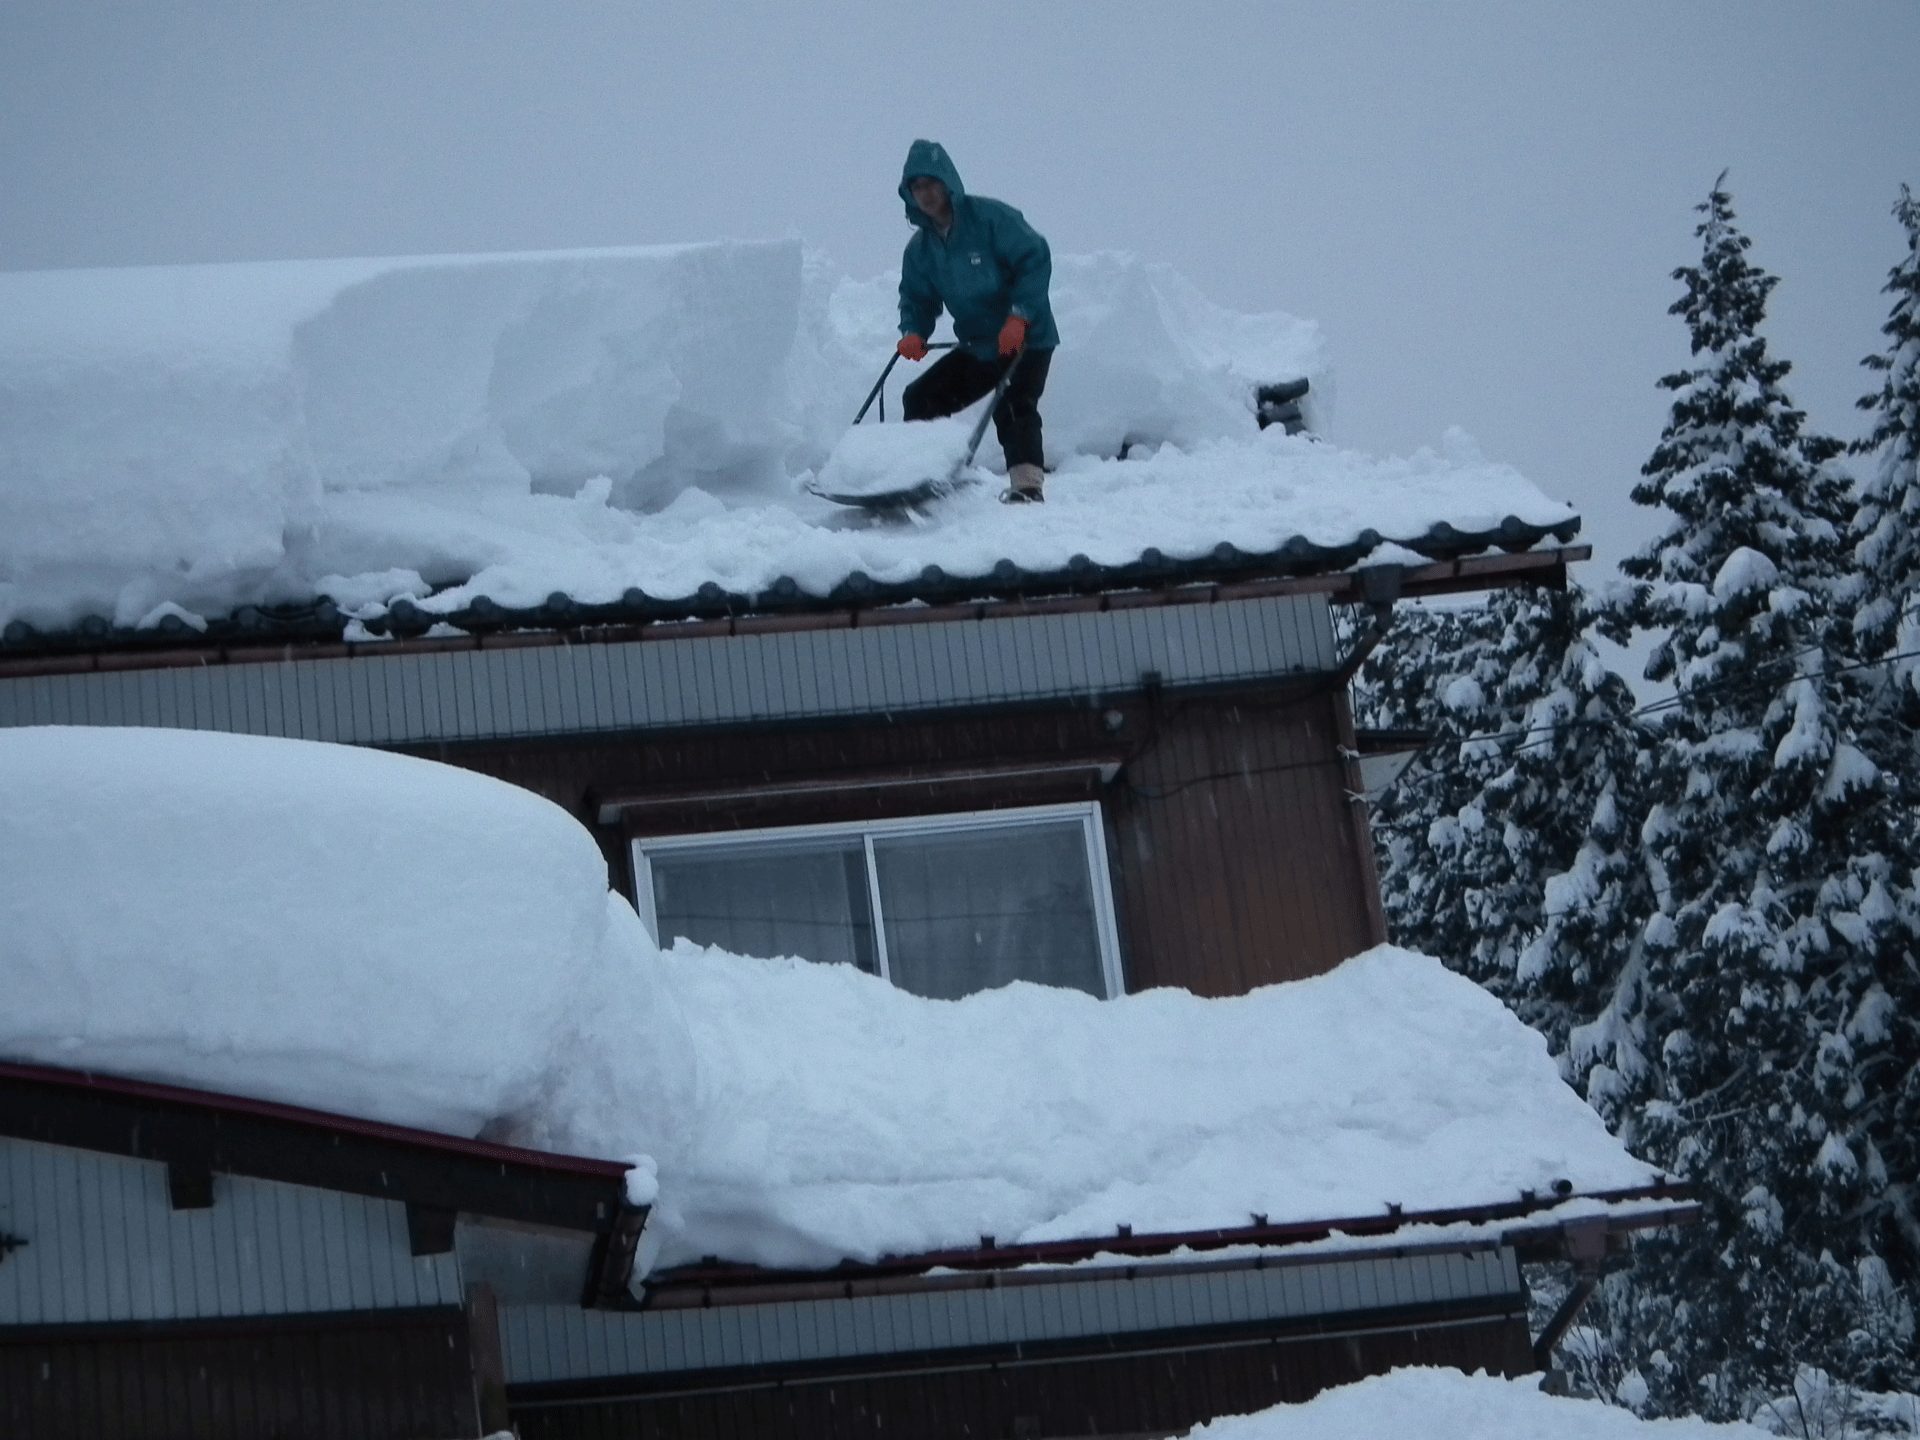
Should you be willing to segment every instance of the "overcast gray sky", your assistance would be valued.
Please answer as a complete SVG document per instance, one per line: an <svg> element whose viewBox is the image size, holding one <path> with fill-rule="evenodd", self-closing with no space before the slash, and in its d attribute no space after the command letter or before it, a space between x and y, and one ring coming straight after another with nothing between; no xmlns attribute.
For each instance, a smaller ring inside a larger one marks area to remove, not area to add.
<svg viewBox="0 0 1920 1440"><path fill-rule="evenodd" d="M1670 270L1697 258L1693 210L1724 167L1756 261L1780 275L1768 334L1814 424L1850 436L1887 305L1880 288L1903 243L1888 212L1902 180L1920 186L1920 2L1884 0L1813 4L1664 0L1659 3L1075 3L643 3L639 0L311 0L101 4L86 0L0 0L0 269L553 248L798 234L859 276L894 266L907 232L893 188L910 139L943 140L970 187L1020 206L1061 251L1122 248L1175 265L1223 305L1286 310L1321 322L1339 375L1331 438L1375 452L1405 452L1460 424L1486 451L1581 506L1602 561L1613 562L1650 527L1626 497L1667 413L1657 376L1687 361Z"/></svg>

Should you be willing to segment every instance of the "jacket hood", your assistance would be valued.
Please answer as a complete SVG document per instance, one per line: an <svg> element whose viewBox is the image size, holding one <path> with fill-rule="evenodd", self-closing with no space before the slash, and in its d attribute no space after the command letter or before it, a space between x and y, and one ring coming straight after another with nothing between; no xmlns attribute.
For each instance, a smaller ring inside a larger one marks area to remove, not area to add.
<svg viewBox="0 0 1920 1440"><path fill-rule="evenodd" d="M903 169L898 191L910 222L924 227L932 223L913 201L909 186L914 178L926 176L940 180L956 202L965 196L965 189L950 158L942 145L930 140L916 139L912 144Z"/></svg>

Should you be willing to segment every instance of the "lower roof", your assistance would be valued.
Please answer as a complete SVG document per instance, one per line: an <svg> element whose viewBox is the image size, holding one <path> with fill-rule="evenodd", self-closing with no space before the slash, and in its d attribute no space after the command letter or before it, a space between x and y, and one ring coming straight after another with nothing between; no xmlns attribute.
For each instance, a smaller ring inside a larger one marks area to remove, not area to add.
<svg viewBox="0 0 1920 1440"><path fill-rule="evenodd" d="M646 1209L627 1202L625 1163L537 1151L273 1102L111 1075L0 1061L0 1136L167 1164L177 1205L210 1204L209 1176L230 1174L398 1201L408 1205L410 1228L450 1240L451 1218L458 1213L595 1235L593 1287L604 1300L624 1291ZM439 1218L417 1228L413 1221L425 1215Z"/></svg>
<svg viewBox="0 0 1920 1440"><path fill-rule="evenodd" d="M752 1303L777 1298L880 1293L1081 1279L1108 1269L1143 1270L1163 1263L1254 1265L1321 1261L1334 1255L1475 1252L1494 1246L1513 1247L1526 1262L1588 1257L1618 1247L1618 1238L1634 1231L1695 1222L1701 1210L1690 1187L1664 1180L1653 1185L1576 1195L1570 1187L1548 1195L1525 1193L1513 1200L1440 1210L1406 1211L1397 1205L1371 1215L1274 1225L1258 1214L1244 1226L1195 1231L1136 1234L1125 1226L1113 1235L1005 1245L986 1235L974 1246L842 1264L827 1271L776 1270L713 1260L653 1273L647 1281L647 1305L668 1307Z"/></svg>

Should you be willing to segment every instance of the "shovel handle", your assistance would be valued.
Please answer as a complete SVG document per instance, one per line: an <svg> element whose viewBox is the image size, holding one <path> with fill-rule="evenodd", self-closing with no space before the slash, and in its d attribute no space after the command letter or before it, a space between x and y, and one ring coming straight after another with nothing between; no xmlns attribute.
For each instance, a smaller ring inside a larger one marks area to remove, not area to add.
<svg viewBox="0 0 1920 1440"><path fill-rule="evenodd" d="M1004 397L1011 378L1024 356L1024 343L1016 352L995 386L992 404L986 407L973 429L965 457L955 471L956 475L972 464L988 423Z"/></svg>
<svg viewBox="0 0 1920 1440"><path fill-rule="evenodd" d="M852 423L856 425L860 423L877 398L881 401L879 418L883 422L885 418L884 398L882 392L884 385L894 366L901 357L897 350L889 359L859 410ZM956 342L936 342L928 345L928 351L952 348Z"/></svg>

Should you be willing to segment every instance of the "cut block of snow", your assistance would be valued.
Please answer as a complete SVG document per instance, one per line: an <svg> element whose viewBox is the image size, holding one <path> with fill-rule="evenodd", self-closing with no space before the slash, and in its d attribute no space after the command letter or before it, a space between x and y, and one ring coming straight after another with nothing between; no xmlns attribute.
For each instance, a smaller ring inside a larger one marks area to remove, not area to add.
<svg viewBox="0 0 1920 1440"><path fill-rule="evenodd" d="M1200 1425L1190 1432L1194 1440L1378 1440L1392 1436L1417 1436L1424 1440L1677 1440L1766 1440L1767 1432L1745 1424L1720 1424L1694 1419L1643 1421L1628 1410L1596 1401L1542 1394L1538 1375L1509 1380L1480 1373L1471 1377L1456 1370L1405 1368L1327 1391L1310 1401Z"/></svg>
<svg viewBox="0 0 1920 1440"><path fill-rule="evenodd" d="M869 496L901 490L928 481L946 481L966 463L973 420L968 412L956 416L933 420L892 423L865 423L850 427L820 470L810 487L822 495Z"/></svg>
<svg viewBox="0 0 1920 1440"><path fill-rule="evenodd" d="M0 619L65 624L90 611L130 624L165 599L211 614L248 602L311 598L316 571L306 550L327 492L457 487L467 508L502 494L573 490L602 474L634 490L753 477L770 486L794 431L784 412L785 370L799 309L800 245L790 241L547 254L45 272L0 276Z"/></svg>
<svg viewBox="0 0 1920 1440"><path fill-rule="evenodd" d="M1165 267L1120 254L1055 257L1052 302L1063 333L1043 404L1048 462L1057 472L1045 511L1010 519L995 507L943 507L940 525L854 538L805 485L853 490L948 457L859 454L910 441L898 425L846 430L896 340L896 278L852 281L794 240L599 251L0 275L0 620L59 630L93 614L130 627L169 613L218 618L245 604L306 602L326 592L365 623L392 601L450 587L447 611L480 594L509 607L561 593L600 604L633 589L675 599L708 584L751 594L784 575L823 596L855 570L897 580L936 564L958 576L987 574L998 560L1053 571L1077 555L1124 564L1150 546L1189 559L1227 543L1258 552L1296 538L1345 547L1370 530L1388 540L1416 540L1442 521L1464 531L1569 522L1572 512L1453 436L1440 452L1382 461L1256 429L1254 393L1262 383L1310 378L1309 405L1323 421L1331 376L1316 328L1289 315L1232 313ZM991 434L978 463L1004 464Z"/></svg>

